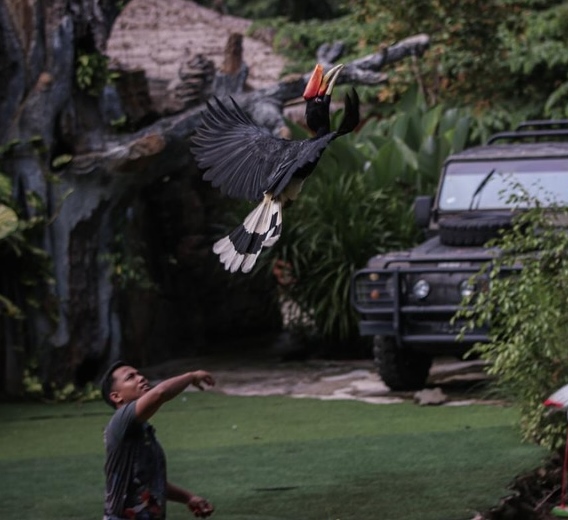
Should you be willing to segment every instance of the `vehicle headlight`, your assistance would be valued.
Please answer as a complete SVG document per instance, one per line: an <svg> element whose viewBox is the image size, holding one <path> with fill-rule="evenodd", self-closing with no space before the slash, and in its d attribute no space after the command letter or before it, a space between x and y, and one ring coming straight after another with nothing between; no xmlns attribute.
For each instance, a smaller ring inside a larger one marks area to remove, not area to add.
<svg viewBox="0 0 568 520"><path fill-rule="evenodd" d="M463 280L459 285L459 292L462 298L469 297L470 297L475 293L476 289L476 285L468 280Z"/></svg>
<svg viewBox="0 0 568 520"><path fill-rule="evenodd" d="M430 291L430 284L426 280L420 279L414 285L412 290L415 297L420 300L425 299L429 295Z"/></svg>

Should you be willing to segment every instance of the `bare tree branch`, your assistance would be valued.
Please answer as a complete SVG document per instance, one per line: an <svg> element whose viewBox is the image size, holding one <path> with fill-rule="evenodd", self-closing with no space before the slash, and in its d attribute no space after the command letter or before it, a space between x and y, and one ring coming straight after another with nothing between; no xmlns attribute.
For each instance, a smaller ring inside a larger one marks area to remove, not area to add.
<svg viewBox="0 0 568 520"><path fill-rule="evenodd" d="M179 114L162 119L135 134L121 138L120 142L116 142L116 137L109 137L108 142L113 144L103 150L74 158L68 173L84 174L96 171L123 171L129 169L127 165L129 161L139 162L144 153L148 157L160 155L165 163L160 162L160 170L164 176L168 171L168 159L172 146L176 147L176 154L184 153L178 146L180 142L185 143L199 125L204 105L186 110ZM378 52L346 63L338 80L339 84L368 85L376 85L385 82L388 76L381 71L386 66L412 56L422 56L429 45L430 39L423 33L400 41ZM275 133L280 133L285 124L282 114L284 104L301 96L312 71L304 75L284 80L271 87L250 92L235 93L231 96L260 124L269 128ZM318 59L327 69L340 58L344 50L340 43L328 46L322 46L318 52ZM159 148L140 146L140 141L146 139L149 135L164 142L164 146ZM222 99L227 97L226 82L218 94ZM189 147L187 147L185 160L190 161ZM180 155L173 165L179 165Z"/></svg>

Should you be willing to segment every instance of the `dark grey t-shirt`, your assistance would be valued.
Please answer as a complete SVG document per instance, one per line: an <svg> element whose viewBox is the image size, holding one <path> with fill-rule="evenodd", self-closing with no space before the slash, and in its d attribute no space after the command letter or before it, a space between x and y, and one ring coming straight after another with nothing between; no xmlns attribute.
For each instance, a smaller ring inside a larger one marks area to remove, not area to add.
<svg viewBox="0 0 568 520"><path fill-rule="evenodd" d="M140 423L135 416L135 402L131 402L116 411L104 431L104 440L106 451L105 473L106 479L105 516L123 519L150 520L164 520L166 511L166 466L164 453L154 434L154 428L146 422Z"/></svg>

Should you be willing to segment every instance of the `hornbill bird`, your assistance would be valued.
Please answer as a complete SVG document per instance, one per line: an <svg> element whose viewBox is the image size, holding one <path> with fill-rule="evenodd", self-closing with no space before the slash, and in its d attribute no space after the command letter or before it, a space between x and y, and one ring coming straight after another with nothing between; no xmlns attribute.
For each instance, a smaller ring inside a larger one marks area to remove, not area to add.
<svg viewBox="0 0 568 520"><path fill-rule="evenodd" d="M232 99L229 107L216 98L214 103L208 103L202 124L193 138L192 151L199 167L205 171L203 178L219 188L223 195L260 202L237 228L214 244L213 251L220 256L220 260L231 273L240 270L245 273L251 271L263 247L271 247L280 237L282 222L282 208L287 202L295 200L298 196L304 181L313 171L327 145L337 137L353 131L359 122L359 99L355 90L345 96L345 110L339 129L331 132L329 111L332 92L343 65L337 65L324 75L323 67L317 64L305 88L303 96L306 101L306 124L315 134L313 138L301 140L288 140L276 137L265 128L258 126Z"/></svg>

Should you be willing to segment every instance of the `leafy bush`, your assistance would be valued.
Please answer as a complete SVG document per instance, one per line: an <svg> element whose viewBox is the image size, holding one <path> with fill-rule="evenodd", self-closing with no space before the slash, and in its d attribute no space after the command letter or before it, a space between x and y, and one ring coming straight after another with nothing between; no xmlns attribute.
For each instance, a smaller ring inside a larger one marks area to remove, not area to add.
<svg viewBox="0 0 568 520"><path fill-rule="evenodd" d="M488 373L496 377L496 385L521 407L521 428L524 439L533 441L549 448L558 448L564 441L566 418L564 413L552 417L542 404L546 397L568 382L568 358L566 348L566 339L568 335L568 232L557 223L568 223L568 209L557 207L545 209L537 205L517 218L513 228L494 243L501 255L486 270L490 279L490 289L465 302L470 308L459 313L458 317L466 318L469 325L490 323L489 343L475 345L473 351L489 362Z"/></svg>

